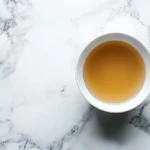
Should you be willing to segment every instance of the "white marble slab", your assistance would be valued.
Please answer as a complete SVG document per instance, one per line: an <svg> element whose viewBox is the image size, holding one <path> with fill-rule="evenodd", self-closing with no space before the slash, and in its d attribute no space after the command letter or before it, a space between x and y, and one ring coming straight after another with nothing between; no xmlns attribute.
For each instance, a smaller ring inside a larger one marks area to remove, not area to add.
<svg viewBox="0 0 150 150"><path fill-rule="evenodd" d="M149 49L150 47L150 21L149 17L150 11L149 7L150 5L150 0L57 0L0 0L0 150L105 150L109 149L118 150L148 150L150 147L150 110L149 97L146 103L129 113L115 116L103 113L90 106L80 93L76 85L74 76L76 63L79 55L88 42L100 35L109 32L121 32L130 34L138 39Z"/></svg>

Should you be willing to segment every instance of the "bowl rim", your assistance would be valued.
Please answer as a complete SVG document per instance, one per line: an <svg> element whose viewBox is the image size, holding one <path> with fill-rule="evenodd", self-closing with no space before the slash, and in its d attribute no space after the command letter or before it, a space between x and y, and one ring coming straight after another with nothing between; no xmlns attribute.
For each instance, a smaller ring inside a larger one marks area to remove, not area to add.
<svg viewBox="0 0 150 150"><path fill-rule="evenodd" d="M148 96L150 92L150 90L147 86L150 85L150 54L147 48L138 40L130 35L122 33L108 33L100 36L91 41L83 50L80 55L78 60L75 73L75 77L77 84L78 87L82 94L86 99L89 103L98 109L106 112L113 113L121 113L129 111L137 107L142 103L144 102L144 101ZM130 99L126 101L119 103L106 103L95 98L88 90L84 82L83 75L83 65L85 60L87 56L93 49L93 48L102 43L108 41L112 41L114 38L114 40L119 39L116 41L122 41L126 42L131 45L135 47L140 53L145 63L146 69L146 75L145 79L144 84L141 90L137 95ZM134 45L135 43L136 45L136 46ZM144 57L143 55L144 52ZM149 79L148 77L149 75Z"/></svg>

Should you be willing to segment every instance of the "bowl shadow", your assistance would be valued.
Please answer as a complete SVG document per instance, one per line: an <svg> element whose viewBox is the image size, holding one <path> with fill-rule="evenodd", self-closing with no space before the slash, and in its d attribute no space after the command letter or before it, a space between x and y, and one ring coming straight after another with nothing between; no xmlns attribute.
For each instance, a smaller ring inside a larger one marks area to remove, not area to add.
<svg viewBox="0 0 150 150"><path fill-rule="evenodd" d="M96 110L96 117L97 123L101 130L101 132L105 138L110 138L108 139L114 138L112 139L117 138L118 138L125 132L124 128L127 123L128 117L130 113L131 112L128 112L116 114L104 112L97 109Z"/></svg>

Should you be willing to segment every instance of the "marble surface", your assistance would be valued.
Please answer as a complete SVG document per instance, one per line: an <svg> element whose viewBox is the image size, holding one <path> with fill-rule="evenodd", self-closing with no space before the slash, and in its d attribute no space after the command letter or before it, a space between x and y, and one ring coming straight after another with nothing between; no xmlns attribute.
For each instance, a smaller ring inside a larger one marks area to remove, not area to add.
<svg viewBox="0 0 150 150"><path fill-rule="evenodd" d="M116 150L146 150L150 149L150 106L148 97L144 104L131 112L119 115L111 115L101 112L90 106L80 93L75 82L74 72L78 57L85 46L94 38L104 33L111 32L121 32L130 34L138 39L150 50L150 20L149 16L150 12L150 0L0 0L0 150L105 150L109 149Z"/></svg>

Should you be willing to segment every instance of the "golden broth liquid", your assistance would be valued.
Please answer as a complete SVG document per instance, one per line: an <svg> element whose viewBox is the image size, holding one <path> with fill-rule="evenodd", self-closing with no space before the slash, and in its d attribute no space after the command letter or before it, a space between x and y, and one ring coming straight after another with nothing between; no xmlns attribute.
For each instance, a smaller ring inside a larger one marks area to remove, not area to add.
<svg viewBox="0 0 150 150"><path fill-rule="evenodd" d="M128 44L124 42L120 41L110 41L102 43L95 48L92 51L87 57L84 64L83 71L84 80L87 87L91 94L96 97L96 98L105 102L112 103L117 103L125 101L131 98L137 94L141 89L143 85L145 78L146 71L145 64L140 54L135 48Z"/></svg>

